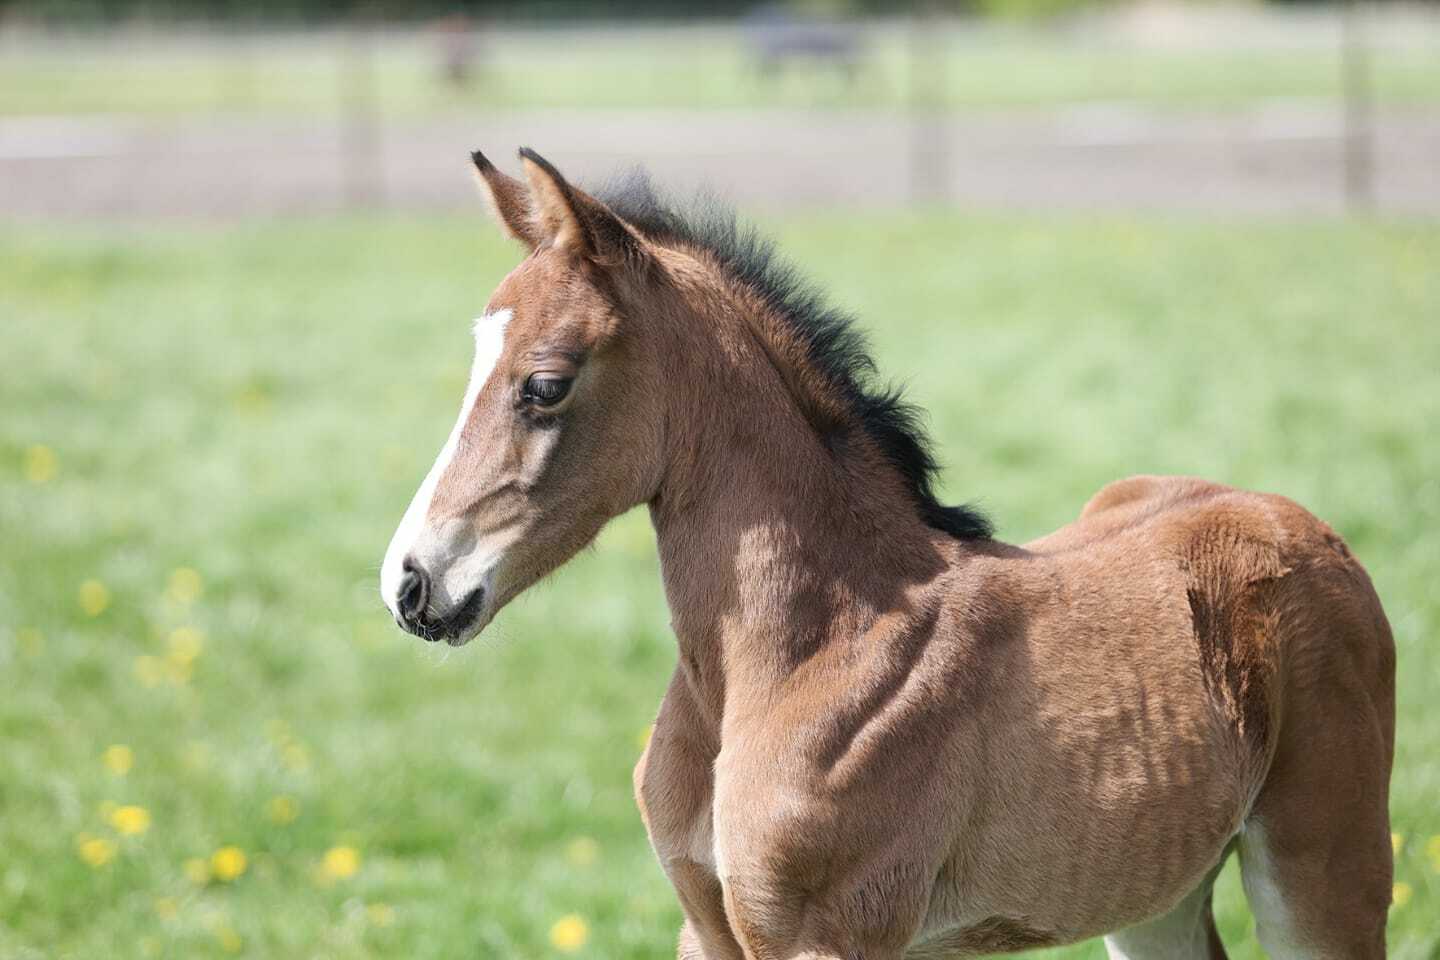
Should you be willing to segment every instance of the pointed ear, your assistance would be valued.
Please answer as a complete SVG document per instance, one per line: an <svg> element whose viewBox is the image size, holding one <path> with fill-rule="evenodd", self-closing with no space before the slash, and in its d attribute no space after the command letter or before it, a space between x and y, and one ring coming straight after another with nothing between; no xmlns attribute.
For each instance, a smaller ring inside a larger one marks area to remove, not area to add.
<svg viewBox="0 0 1440 960"><path fill-rule="evenodd" d="M533 250L545 240L543 233L539 230L532 213L529 191L524 183L501 172L478 150L471 153L482 195L507 236L520 241Z"/></svg>
<svg viewBox="0 0 1440 960"><path fill-rule="evenodd" d="M608 207L582 191L571 186L549 162L529 148L521 148L520 155L530 190L536 226L552 246L601 265L615 266L641 259L642 250L639 239Z"/></svg>

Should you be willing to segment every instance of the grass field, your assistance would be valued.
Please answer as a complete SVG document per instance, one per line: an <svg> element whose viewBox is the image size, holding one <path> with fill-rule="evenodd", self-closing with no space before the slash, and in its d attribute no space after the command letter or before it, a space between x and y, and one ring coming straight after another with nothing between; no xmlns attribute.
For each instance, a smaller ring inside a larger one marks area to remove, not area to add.
<svg viewBox="0 0 1440 960"><path fill-rule="evenodd" d="M773 80L759 76L752 51L738 32L626 36L609 32L577 40L539 32L506 35L483 43L476 74L466 88L440 82L436 38L391 36L377 43L366 74L357 74L343 37L326 34L237 38L215 37L166 42L143 36L103 43L50 44L41 39L11 46L0 60L0 114L128 112L162 115L228 111L332 112L369 92L378 110L397 116L463 110L486 116L496 110L538 108L900 108L911 100L913 64L905 33L889 29L866 33L861 64L849 82L833 69L800 63ZM945 57L932 98L951 108L1009 108L1120 100L1165 107L1234 108L1272 99L1338 99L1341 75L1336 46L1325 41L1278 48L1246 46L1241 36L1230 49L1177 49L1081 39L1052 31L994 27L984 33L945 34L932 51ZM1421 28L1404 45L1379 48L1372 58L1371 89L1383 106L1440 103L1440 42Z"/></svg>
<svg viewBox="0 0 1440 960"><path fill-rule="evenodd" d="M261 957L670 957L679 914L631 804L629 775L675 657L644 514L624 516L581 558L508 609L479 643L448 653L398 634L377 600L377 566L394 525L449 428L469 364L467 323L516 256L480 215L433 221L348 220L230 227L68 228L0 231L0 676L0 958ZM1185 472L1292 495L1335 524L1371 569L1399 643L1400 723L1392 803L1398 866L1391 955L1416 960L1440 951L1440 592L1440 226L1312 222L1261 226L839 214L778 224L788 250L872 327L883 371L910 382L944 451L946 493L986 504L1006 539L1026 540L1070 519L1097 486L1134 471ZM1217 895L1222 930L1236 957L1259 957L1232 866ZM1097 943L1044 955L1100 958Z"/></svg>

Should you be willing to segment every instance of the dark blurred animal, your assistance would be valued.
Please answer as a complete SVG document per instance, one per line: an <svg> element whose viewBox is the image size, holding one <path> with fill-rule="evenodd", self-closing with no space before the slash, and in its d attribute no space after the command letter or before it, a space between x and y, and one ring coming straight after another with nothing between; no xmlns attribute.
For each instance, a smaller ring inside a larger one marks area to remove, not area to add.
<svg viewBox="0 0 1440 960"><path fill-rule="evenodd" d="M788 66L806 64L836 69L848 82L853 81L859 67L860 51L857 34L854 29L843 24L804 17L784 5L769 4L758 7L746 17L743 26L747 44L762 76L772 80L778 78Z"/></svg>

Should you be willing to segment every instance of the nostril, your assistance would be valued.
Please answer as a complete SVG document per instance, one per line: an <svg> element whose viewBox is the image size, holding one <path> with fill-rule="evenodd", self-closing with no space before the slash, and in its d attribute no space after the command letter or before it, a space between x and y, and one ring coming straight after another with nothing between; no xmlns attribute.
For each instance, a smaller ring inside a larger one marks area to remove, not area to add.
<svg viewBox="0 0 1440 960"><path fill-rule="evenodd" d="M409 621L418 621L428 601L429 582L425 572L408 560L404 564L404 573L397 590L397 608L402 619Z"/></svg>

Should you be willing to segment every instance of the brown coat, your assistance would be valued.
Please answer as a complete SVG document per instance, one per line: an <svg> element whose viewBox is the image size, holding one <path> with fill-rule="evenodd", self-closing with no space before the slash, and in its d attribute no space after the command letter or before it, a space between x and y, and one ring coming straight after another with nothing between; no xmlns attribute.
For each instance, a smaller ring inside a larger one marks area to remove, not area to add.
<svg viewBox="0 0 1440 960"><path fill-rule="evenodd" d="M933 501L930 460L906 407L858 379L865 360L847 331L741 235L710 244L644 199L619 211L572 187L540 157L523 151L528 184L509 178L476 154L482 184L503 226L532 253L498 288L482 321L468 405L387 554L381 589L401 625L427 638L465 643L511 598L578 551L609 518L640 502L650 505L679 652L678 665L635 779L636 796L656 851L686 913L678 953L689 960L886 960L964 957L1105 936L1114 958L1223 957L1210 912L1210 883L1227 854L1237 848L1260 940L1273 957L1381 958L1392 876L1386 800L1393 747L1394 643L1367 575L1334 531L1289 500L1185 478L1135 477L1102 489L1073 524L1022 548L992 540L977 515Z"/></svg>

